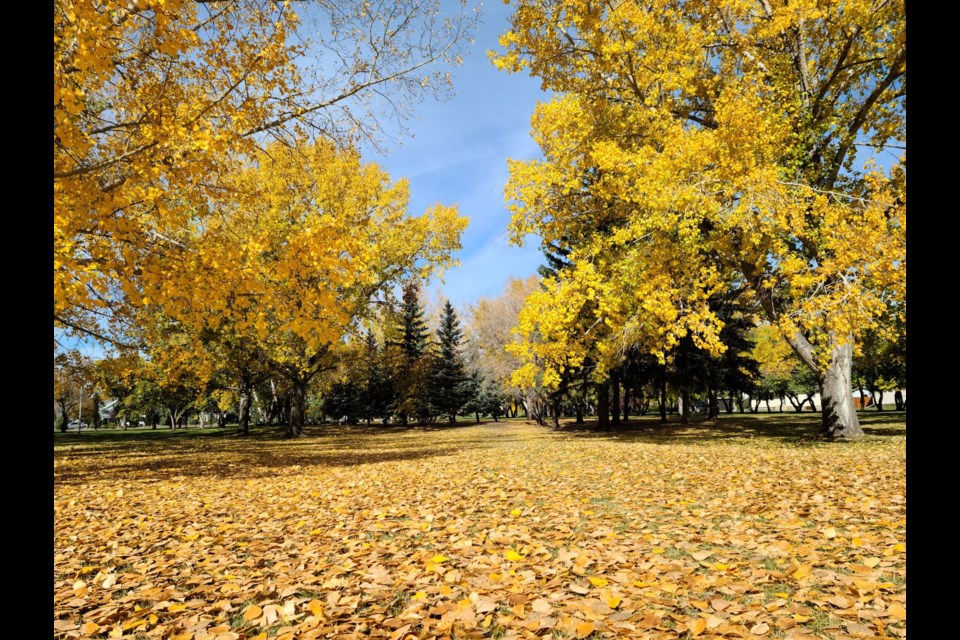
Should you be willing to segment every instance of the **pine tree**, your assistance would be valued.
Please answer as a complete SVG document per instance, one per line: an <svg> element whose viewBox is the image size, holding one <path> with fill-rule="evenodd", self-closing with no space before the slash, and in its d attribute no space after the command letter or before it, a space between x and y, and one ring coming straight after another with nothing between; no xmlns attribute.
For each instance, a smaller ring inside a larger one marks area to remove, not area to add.
<svg viewBox="0 0 960 640"><path fill-rule="evenodd" d="M384 353L381 349L372 331L368 331L365 340L364 357L361 386L361 413L368 425L374 418L383 418L388 412L388 408L393 398L393 391L391 381L384 365Z"/></svg>
<svg viewBox="0 0 960 640"><path fill-rule="evenodd" d="M415 280L404 285L402 307L402 325L403 333L401 346L408 363L412 363L422 356L427 349L429 333L424 316L424 312L419 300L419 285Z"/></svg>
<svg viewBox="0 0 960 640"><path fill-rule="evenodd" d="M430 389L432 401L439 413L448 415L450 423L456 423L456 415L469 399L471 392L471 381L465 370L465 363L459 348L463 335L456 313L451 303L447 301L444 307L437 335L438 339L438 352L431 371Z"/></svg>
<svg viewBox="0 0 960 640"><path fill-rule="evenodd" d="M406 425L411 415L421 422L430 420L434 412L430 405L429 382L429 332L424 316L424 311L419 299L419 283L411 281L404 286L399 331L399 348L400 354L394 374L395 392L393 410L401 424Z"/></svg>

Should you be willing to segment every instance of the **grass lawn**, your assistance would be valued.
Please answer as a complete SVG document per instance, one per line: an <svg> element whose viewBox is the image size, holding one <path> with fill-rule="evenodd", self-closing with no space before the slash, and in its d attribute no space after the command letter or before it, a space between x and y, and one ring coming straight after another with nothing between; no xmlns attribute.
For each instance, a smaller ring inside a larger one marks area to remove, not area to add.
<svg viewBox="0 0 960 640"><path fill-rule="evenodd" d="M112 431L54 435L54 637L217 639L262 638L834 638L905 637L905 419L903 413L860 413L867 435L861 442L829 444L813 440L818 414L724 415L713 423L659 425L655 419L634 420L622 430L601 432L567 423L557 430L518 421L449 427L307 427L305 438L283 441L274 427L243 437L214 429Z"/></svg>

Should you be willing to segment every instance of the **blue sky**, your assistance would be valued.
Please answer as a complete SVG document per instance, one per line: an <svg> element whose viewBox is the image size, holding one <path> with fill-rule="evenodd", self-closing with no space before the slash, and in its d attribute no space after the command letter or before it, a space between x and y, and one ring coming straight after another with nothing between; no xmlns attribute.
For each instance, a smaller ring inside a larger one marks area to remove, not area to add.
<svg viewBox="0 0 960 640"><path fill-rule="evenodd" d="M428 101L416 106L416 118L406 123L412 137L403 138L387 156L366 155L366 160L375 161L386 169L394 179L409 178L411 198L409 212L417 216L433 203L458 204L461 215L470 217L470 223L462 238L462 249L457 255L462 265L447 271L443 283L433 282L426 289L432 293L439 286L454 305L460 308L480 298L499 295L509 277L528 277L543 260L538 237L533 237L521 248L509 245L507 230L510 215L504 205L503 188L508 178L507 159L527 159L539 156L539 150L529 134L530 118L537 101L546 99L538 81L525 74L513 74L496 70L485 51L499 48L496 38L508 28L508 18L513 8L495 0L482 6L481 25L474 44L461 65L454 70L455 97L444 102Z"/></svg>

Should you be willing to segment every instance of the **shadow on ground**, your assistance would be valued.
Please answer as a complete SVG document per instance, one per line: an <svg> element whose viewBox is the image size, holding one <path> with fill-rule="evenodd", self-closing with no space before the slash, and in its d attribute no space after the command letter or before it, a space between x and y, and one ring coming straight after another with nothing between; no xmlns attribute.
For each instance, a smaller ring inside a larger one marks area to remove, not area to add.
<svg viewBox="0 0 960 640"><path fill-rule="evenodd" d="M458 425L397 427L367 426L307 426L303 438L282 439L282 427L255 427L249 435L241 435L230 429L130 430L56 434L54 484L75 484L98 480L117 480L137 476L160 480L178 477L252 478L277 475L292 467L345 467L384 462L413 461L454 454L464 450L493 443L490 437L443 437L443 434L458 434L468 423ZM438 437L422 438L424 432L434 432ZM513 436L502 434L507 440Z"/></svg>
<svg viewBox="0 0 960 640"><path fill-rule="evenodd" d="M675 416L664 425L657 416L634 417L617 427L599 429L594 421L578 425L566 420L557 428L541 428L519 421L411 426L308 426L302 438L284 439L279 427L255 427L249 435L239 435L233 429L131 430L55 434L54 484L81 484L93 481L128 479L134 477L161 480L182 477L234 478L247 479L301 472L305 469L347 467L388 462L419 461L475 449L509 446L542 438L599 438L608 440L668 444L706 445L748 439L780 445L811 445L821 441L817 437L820 426L820 414L777 413L773 414L723 414L716 420L695 419L691 424L681 424ZM860 412L866 443L906 434L904 412Z"/></svg>
<svg viewBox="0 0 960 640"><path fill-rule="evenodd" d="M557 432L583 437L594 437L665 444L687 443L692 444L708 444L726 440L751 439L756 438L786 444L799 444L820 442L821 417L819 413L799 413L767 414L722 414L716 419L695 418L688 424L681 424L676 416L670 417L666 423L660 422L659 416L647 416L633 417L626 423L602 429L598 427L595 420L579 424L568 422L552 429ZM902 436L906 435L905 412L859 412L858 417L867 440L876 437Z"/></svg>

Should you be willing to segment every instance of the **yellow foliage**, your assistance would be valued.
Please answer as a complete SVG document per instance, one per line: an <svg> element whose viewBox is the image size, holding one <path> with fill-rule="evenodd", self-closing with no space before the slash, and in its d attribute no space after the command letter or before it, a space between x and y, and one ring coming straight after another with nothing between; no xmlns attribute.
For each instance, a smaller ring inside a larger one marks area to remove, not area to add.
<svg viewBox="0 0 960 640"><path fill-rule="evenodd" d="M903 2L826 5L810 2L779 4L721 0L686 3L664 0L598 5L571 0L517 0L509 31L500 37L504 52L490 54L497 66L513 72L527 70L555 95L532 114L533 135L543 151L542 159L510 161L506 198L513 216L509 230L517 244L530 232L567 251L572 265L530 298L517 327L523 342L509 348L532 367L519 367L513 381L529 385L538 371L545 385L556 385L562 372L590 355L598 361L597 379L633 345L660 356L686 334L713 353L720 351L719 324L706 303L707 297L735 282L751 287L768 316L787 337L810 346L812 367L831 358L831 347L876 326L881 315L905 313L905 164L899 159L888 171L854 165L857 148L905 145L905 51Z"/></svg>

